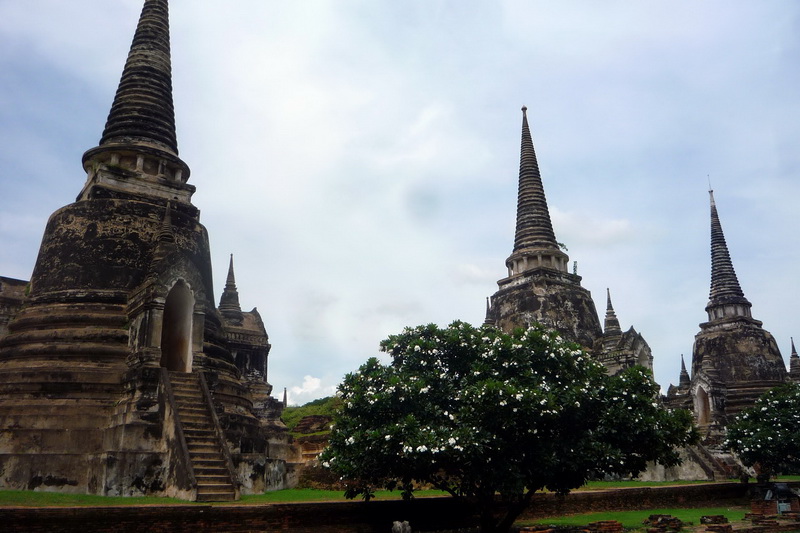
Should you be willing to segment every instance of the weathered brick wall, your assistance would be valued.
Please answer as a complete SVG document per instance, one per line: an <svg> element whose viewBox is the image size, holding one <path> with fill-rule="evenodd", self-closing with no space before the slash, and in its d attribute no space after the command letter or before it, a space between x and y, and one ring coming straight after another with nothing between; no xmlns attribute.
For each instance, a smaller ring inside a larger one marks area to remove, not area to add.
<svg viewBox="0 0 800 533"><path fill-rule="evenodd" d="M548 494L537 494L530 508L522 516L532 518L614 510L629 510L680 507L686 508L716 506L726 503L744 505L749 505L749 485L738 483L719 483L657 487L641 487L607 490L574 492L564 497Z"/></svg>
<svg viewBox="0 0 800 533"><path fill-rule="evenodd" d="M222 533L233 532L261 532L290 531L294 533L354 533L389 532L394 520L408 520L417 532L424 523L426 528L437 529L472 525L469 509L451 499L418 499L411 502L396 501L340 502L305 504L277 504L260 506L202 505L135 507L18 509L0 509L0 529L4 532L47 533L58 532L87 532L125 533L132 532L166 533L181 532L191 533L206 532Z"/></svg>

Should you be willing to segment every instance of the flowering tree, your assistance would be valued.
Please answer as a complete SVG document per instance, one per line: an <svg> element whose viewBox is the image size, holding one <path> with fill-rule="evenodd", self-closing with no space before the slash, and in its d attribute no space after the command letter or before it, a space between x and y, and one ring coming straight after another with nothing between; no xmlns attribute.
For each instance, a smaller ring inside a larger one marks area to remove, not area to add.
<svg viewBox="0 0 800 533"><path fill-rule="evenodd" d="M800 384L786 383L770 390L757 400L753 407L741 411L734 421L728 425L726 445L737 454L746 466L759 466L759 481L767 481L769 477L778 473L797 472L800 468Z"/></svg>
<svg viewBox="0 0 800 533"><path fill-rule="evenodd" d="M321 461L346 481L348 497L361 495L368 499L374 487L398 488L409 498L418 483L425 483L472 502L480 511L483 532L507 531L538 490L547 489L563 493L583 485L588 478L606 474L627 476L639 474L651 459L670 466L680 461L674 447L688 443L694 437L689 412L664 410L658 403L658 388L647 370L638 367L611 378L600 364L586 356L579 347L538 326L508 334L491 327L476 328L460 321L444 329L431 325L410 328L381 342L381 348L392 356L391 364L384 365L372 357L355 373L348 374L339 388L343 404ZM507 511L498 516L499 507Z"/></svg>

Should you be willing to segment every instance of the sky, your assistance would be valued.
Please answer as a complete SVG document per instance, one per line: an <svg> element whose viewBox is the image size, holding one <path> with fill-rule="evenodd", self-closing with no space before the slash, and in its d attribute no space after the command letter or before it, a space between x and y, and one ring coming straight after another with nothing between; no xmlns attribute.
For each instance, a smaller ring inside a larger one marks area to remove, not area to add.
<svg viewBox="0 0 800 533"><path fill-rule="evenodd" d="M294 405L332 394L344 375L379 353L379 341L409 325L483 322L486 298L495 292L513 246L521 127L521 106L526 106L554 229L594 298L602 321L608 287L621 325L641 332L653 351L655 377L664 390L678 379L682 353L690 363L693 339L706 315L710 278L709 187L711 183L735 270L753 313L775 337L788 364L791 336L800 336L796 312L800 248L795 209L800 183L800 3L793 0L653 0L646 2L581 0L410 0L399 2L364 0L173 0L170 4L174 95L180 156L192 168L193 200L210 235L216 300L221 293L232 252L242 309L258 308L270 337L269 382ZM0 0L0 275L29 280L48 215L74 200L85 180L80 156L99 141L143 2L138 0Z"/></svg>

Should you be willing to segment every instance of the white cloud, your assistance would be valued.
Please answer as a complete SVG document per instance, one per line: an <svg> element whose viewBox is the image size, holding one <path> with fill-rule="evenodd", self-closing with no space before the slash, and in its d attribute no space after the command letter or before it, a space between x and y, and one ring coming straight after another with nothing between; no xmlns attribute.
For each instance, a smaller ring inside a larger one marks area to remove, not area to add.
<svg viewBox="0 0 800 533"><path fill-rule="evenodd" d="M324 385L322 379L309 375L305 375L301 386L293 386L287 391L288 401L289 405L302 405L312 400L333 395L336 391L336 384Z"/></svg>
<svg viewBox="0 0 800 533"><path fill-rule="evenodd" d="M559 239L564 238L568 247L573 242L596 247L605 247L631 243L638 237L629 219L612 219L582 212L568 211L563 211L555 207L550 207L551 219Z"/></svg>

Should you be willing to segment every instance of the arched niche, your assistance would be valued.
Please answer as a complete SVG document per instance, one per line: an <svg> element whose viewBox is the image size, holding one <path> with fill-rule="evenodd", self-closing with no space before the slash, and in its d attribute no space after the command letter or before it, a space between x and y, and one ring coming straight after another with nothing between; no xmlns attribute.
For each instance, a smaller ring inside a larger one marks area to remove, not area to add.
<svg viewBox="0 0 800 533"><path fill-rule="evenodd" d="M694 398L696 418L698 426L706 425L710 423L711 416L710 409L710 402L708 394L704 388L698 387Z"/></svg>
<svg viewBox="0 0 800 533"><path fill-rule="evenodd" d="M651 355L649 351L641 348L639 345L638 350L636 364L643 367L647 368L652 369L652 364Z"/></svg>
<svg viewBox="0 0 800 533"><path fill-rule="evenodd" d="M193 317L195 298L189 286L182 280L178 280L168 294L164 306L161 336L161 357L160 366L164 367L171 371L191 372L192 362L192 345Z"/></svg>

